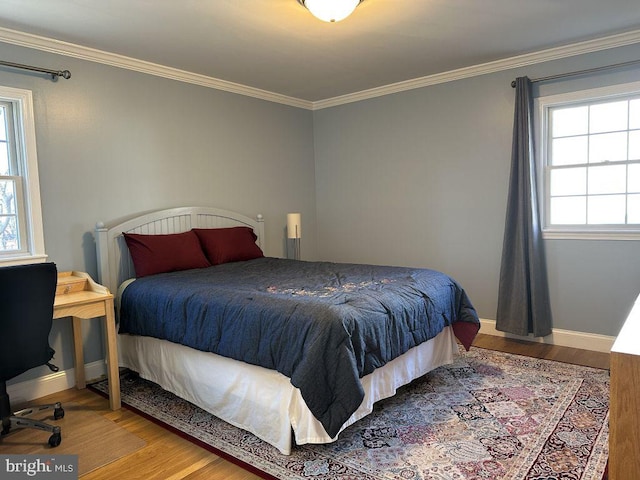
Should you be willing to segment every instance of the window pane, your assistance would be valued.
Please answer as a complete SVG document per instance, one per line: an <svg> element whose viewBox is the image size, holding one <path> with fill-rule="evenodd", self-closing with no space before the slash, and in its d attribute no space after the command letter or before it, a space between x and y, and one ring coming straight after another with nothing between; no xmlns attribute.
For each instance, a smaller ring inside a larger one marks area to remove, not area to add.
<svg viewBox="0 0 640 480"><path fill-rule="evenodd" d="M629 132L629 160L640 160L640 130L638 130Z"/></svg>
<svg viewBox="0 0 640 480"><path fill-rule="evenodd" d="M588 197L588 224L625 224L625 195L606 195L604 196L592 196Z"/></svg>
<svg viewBox="0 0 640 480"><path fill-rule="evenodd" d="M6 111L6 107L4 106L0 106L0 139L1 141L5 141L7 140L7 136Z"/></svg>
<svg viewBox="0 0 640 480"><path fill-rule="evenodd" d="M550 200L550 216L551 224L562 225L573 225L586 224L586 197L557 197Z"/></svg>
<svg viewBox="0 0 640 480"><path fill-rule="evenodd" d="M628 113L628 100L616 102L592 105L590 108L589 127L589 132L594 133L618 131L627 129Z"/></svg>
<svg viewBox="0 0 640 480"><path fill-rule="evenodd" d="M627 132L603 134L590 136L589 145L589 163L599 163L607 161L616 161L627 160Z"/></svg>
<svg viewBox="0 0 640 480"><path fill-rule="evenodd" d="M14 180L0 180L0 252L19 250L19 240L17 226L15 188Z"/></svg>
<svg viewBox="0 0 640 480"><path fill-rule="evenodd" d="M629 129L640 129L640 99L630 100L629 123Z"/></svg>
<svg viewBox="0 0 640 480"><path fill-rule="evenodd" d="M627 223L632 224L640 224L640 194L628 195L627 212Z"/></svg>
<svg viewBox="0 0 640 480"><path fill-rule="evenodd" d="M588 173L588 194L595 194L626 193L626 165L609 165L607 166L590 167Z"/></svg>
<svg viewBox="0 0 640 480"><path fill-rule="evenodd" d="M586 194L586 167L579 167L577 168L571 168L555 169L551 171L551 189L550 191L552 196L573 195L577 195Z"/></svg>
<svg viewBox="0 0 640 480"><path fill-rule="evenodd" d="M586 134L588 131L588 106L580 106L582 107L561 108L552 110L552 136L556 137Z"/></svg>
<svg viewBox="0 0 640 480"><path fill-rule="evenodd" d="M628 166L628 192L633 193L640 193L640 164L632 164Z"/></svg>
<svg viewBox="0 0 640 480"><path fill-rule="evenodd" d="M15 192L15 182L12 180L1 179L0 182L0 215L12 215L16 213Z"/></svg>
<svg viewBox="0 0 640 480"><path fill-rule="evenodd" d="M0 175L9 175L10 173L9 167L8 148L6 133L6 106L0 106Z"/></svg>
<svg viewBox="0 0 640 480"><path fill-rule="evenodd" d="M0 253L20 250L19 246L18 229L16 223L16 217L8 217L0 216Z"/></svg>
<svg viewBox="0 0 640 480"><path fill-rule="evenodd" d="M0 141L0 175L10 175L11 173L9 167L9 159L7 147L7 143Z"/></svg>
<svg viewBox="0 0 640 480"><path fill-rule="evenodd" d="M554 139L552 142L552 153L551 160L553 165L583 164L588 162L588 136L579 136L575 137L570 137Z"/></svg>

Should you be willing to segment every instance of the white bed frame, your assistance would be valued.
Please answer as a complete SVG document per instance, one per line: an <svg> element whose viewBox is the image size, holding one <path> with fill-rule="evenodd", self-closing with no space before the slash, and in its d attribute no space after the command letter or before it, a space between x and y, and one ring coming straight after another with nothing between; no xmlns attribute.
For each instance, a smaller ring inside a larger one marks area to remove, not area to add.
<svg viewBox="0 0 640 480"><path fill-rule="evenodd" d="M184 398L231 424L249 431L278 449L285 455L290 454L294 439L297 444L314 443L327 443L337 440L328 436L320 423L309 411L298 389L292 386L289 379L278 372L150 337L119 335L120 365L133 369L143 377ZM234 226L250 226L258 236L257 243L264 250L264 223L261 214L254 220L238 213L209 207L181 207L147 213L108 225L100 222L96 225L96 240L99 282L115 293L125 281L135 278L135 271L122 233L161 234L180 233L195 228L218 228ZM375 401L392 396L399 387L442 365L451 363L459 351L451 328L448 327L435 338L418 346L361 379L366 396L359 408L344 425L343 429L372 412Z"/></svg>
<svg viewBox="0 0 640 480"><path fill-rule="evenodd" d="M98 275L100 283L115 293L120 285L126 280L135 277L135 272L131 258L122 233L151 234L163 234L180 233L196 228L218 228L238 226L247 226L252 228L257 236L257 243L263 250L264 234L264 223L262 215L257 215L255 220L238 213L211 207L178 207L169 209L147 212L112 225L108 226L101 222L96 223L96 240L98 267Z"/></svg>

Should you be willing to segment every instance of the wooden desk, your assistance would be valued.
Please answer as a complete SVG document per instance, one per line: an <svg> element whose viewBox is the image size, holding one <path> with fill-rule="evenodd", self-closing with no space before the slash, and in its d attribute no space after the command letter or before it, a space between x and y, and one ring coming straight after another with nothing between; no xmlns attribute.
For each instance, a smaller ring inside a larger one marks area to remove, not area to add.
<svg viewBox="0 0 640 480"><path fill-rule="evenodd" d="M639 295L612 348L610 356L610 402L609 465L608 478L612 480L626 480L638 477L640 470L640 401L640 344L638 340L640 336L640 297Z"/></svg>
<svg viewBox="0 0 640 480"><path fill-rule="evenodd" d="M59 272L54 307L54 319L68 317L72 317L74 344L74 355L76 388L83 389L86 385L83 350L82 320L100 317L104 317L104 325L106 334L107 370L109 385L109 397L111 410L118 410L121 406L120 389L113 295L109 291L106 287L98 284L91 279L88 274L81 272Z"/></svg>

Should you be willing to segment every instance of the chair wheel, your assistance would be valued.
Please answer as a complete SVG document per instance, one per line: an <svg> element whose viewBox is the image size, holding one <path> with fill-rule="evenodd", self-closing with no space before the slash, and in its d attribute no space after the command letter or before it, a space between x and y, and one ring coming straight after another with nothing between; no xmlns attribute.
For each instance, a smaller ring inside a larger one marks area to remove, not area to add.
<svg viewBox="0 0 640 480"><path fill-rule="evenodd" d="M52 447L56 447L60 445L61 441L61 434L59 433L56 433L52 434L48 441L49 445Z"/></svg>
<svg viewBox="0 0 640 480"><path fill-rule="evenodd" d="M61 419L64 417L65 413L63 408L61 407L57 408L55 408L54 413L54 419L57 420Z"/></svg>

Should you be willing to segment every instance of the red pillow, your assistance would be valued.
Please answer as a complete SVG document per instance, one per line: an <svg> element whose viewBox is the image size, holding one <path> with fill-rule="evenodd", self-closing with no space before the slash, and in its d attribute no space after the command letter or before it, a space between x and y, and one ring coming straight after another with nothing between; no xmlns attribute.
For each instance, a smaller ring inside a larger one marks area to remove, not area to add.
<svg viewBox="0 0 640 480"><path fill-rule="evenodd" d="M265 256L260 248L256 243L257 237L250 227L230 227L228 228L198 229L197 228L192 230L197 236L208 259L212 265L216 265L224 263L248 260Z"/></svg>
<svg viewBox="0 0 640 480"><path fill-rule="evenodd" d="M211 265L205 256L197 236L191 230L185 233L153 235L123 233L126 242L132 259L137 277L141 277L154 274L188 269L209 267Z"/></svg>

